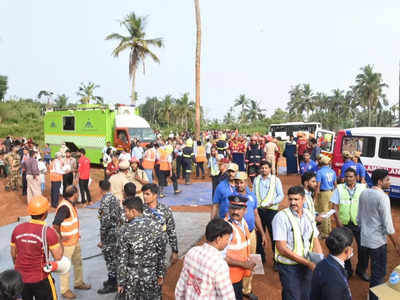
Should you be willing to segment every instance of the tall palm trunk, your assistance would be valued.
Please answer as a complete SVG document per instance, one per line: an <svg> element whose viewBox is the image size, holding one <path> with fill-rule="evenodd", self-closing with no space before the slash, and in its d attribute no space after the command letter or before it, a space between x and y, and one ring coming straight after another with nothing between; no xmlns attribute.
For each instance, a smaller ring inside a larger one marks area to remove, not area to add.
<svg viewBox="0 0 400 300"><path fill-rule="evenodd" d="M136 100L135 87L136 71L136 67L134 67L132 71L131 79L132 81L132 88L131 103L132 105L136 105Z"/></svg>
<svg viewBox="0 0 400 300"><path fill-rule="evenodd" d="M195 4L196 22L196 29L197 27L196 36L196 50L195 73L195 91L196 95L195 108L195 118L196 122L195 127L195 132L196 140L200 140L200 83L200 67L201 45L201 26L200 11L199 0L194 0Z"/></svg>

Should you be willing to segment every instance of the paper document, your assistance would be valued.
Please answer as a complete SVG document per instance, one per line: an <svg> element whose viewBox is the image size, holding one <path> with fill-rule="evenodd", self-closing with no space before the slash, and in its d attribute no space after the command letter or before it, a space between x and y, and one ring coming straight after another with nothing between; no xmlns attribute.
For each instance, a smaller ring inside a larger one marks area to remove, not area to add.
<svg viewBox="0 0 400 300"><path fill-rule="evenodd" d="M323 260L324 258L323 254L313 252L309 252L308 255L309 260L315 263L316 264Z"/></svg>
<svg viewBox="0 0 400 300"><path fill-rule="evenodd" d="M333 215L336 211L335 209L332 209L326 213L320 214L319 216L323 218L327 218Z"/></svg>
<svg viewBox="0 0 400 300"><path fill-rule="evenodd" d="M253 270L253 274L256 275L264 275L264 270L260 254L250 254L250 260L256 263L256 265L254 269Z"/></svg>

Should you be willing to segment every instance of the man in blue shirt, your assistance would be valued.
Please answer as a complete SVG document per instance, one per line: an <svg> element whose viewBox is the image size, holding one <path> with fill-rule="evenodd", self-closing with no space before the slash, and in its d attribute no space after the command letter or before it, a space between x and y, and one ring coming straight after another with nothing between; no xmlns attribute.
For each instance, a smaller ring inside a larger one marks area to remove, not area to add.
<svg viewBox="0 0 400 300"><path fill-rule="evenodd" d="M233 163L229 163L227 168L227 172L228 178L220 182L217 187L214 195L213 202L211 210L211 219L215 218L217 215L222 218L224 218L228 212L229 208L229 201L228 197L232 195L235 191L235 184L234 180L236 173L238 170L238 165Z"/></svg>
<svg viewBox="0 0 400 300"><path fill-rule="evenodd" d="M353 156L353 160L356 164L357 182L365 184L366 182L366 170L362 163L360 159L361 153L362 152L356 151Z"/></svg>
<svg viewBox="0 0 400 300"><path fill-rule="evenodd" d="M356 163L352 160L353 158L353 157L349 151L343 151L342 155L343 157L344 163L341 169L340 177L340 181L343 183L346 170L351 167L352 168L356 171L357 171L357 167ZM359 175L357 172L357 176Z"/></svg>
<svg viewBox="0 0 400 300"><path fill-rule="evenodd" d="M262 244L265 248L266 239L265 234L260 217L258 213L257 206L257 199L254 193L250 191L247 187L247 183L248 177L246 172L237 172L235 178L235 185L237 194L248 199L247 204L247 210L244 216L245 221L246 220L250 234L250 254L255 254L257 245L257 237L255 229L259 232L262 240ZM252 293L252 285L251 287L252 276L243 278L243 295L248 298L252 300L258 299L259 298Z"/></svg>
<svg viewBox="0 0 400 300"><path fill-rule="evenodd" d="M317 185L316 195L317 203L316 209L318 213L327 213L331 208L331 204L330 200L332 196L334 188L336 188L336 174L329 166L330 162L330 158L326 156L322 156L320 160L321 168L318 170L316 175ZM331 230L331 225L330 218L324 218L321 223L320 233L322 238L326 238L329 234Z"/></svg>
<svg viewBox="0 0 400 300"><path fill-rule="evenodd" d="M300 174L302 175L306 172L312 171L310 172L316 172L318 168L317 164L311 158L311 156L309 152L304 152L303 157L304 160L300 162Z"/></svg>

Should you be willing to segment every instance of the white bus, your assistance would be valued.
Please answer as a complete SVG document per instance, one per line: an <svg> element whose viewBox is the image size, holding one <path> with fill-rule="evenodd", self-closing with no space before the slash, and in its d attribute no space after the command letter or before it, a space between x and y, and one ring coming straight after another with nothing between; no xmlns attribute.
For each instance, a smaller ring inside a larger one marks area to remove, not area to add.
<svg viewBox="0 0 400 300"><path fill-rule="evenodd" d="M386 127L361 127L341 130L337 134L333 155L332 166L338 175L343 164L342 154L344 150L351 152L357 151L361 152L361 161L370 177L374 169L381 168L388 170L391 180L390 196L394 198L400 198L400 128Z"/></svg>

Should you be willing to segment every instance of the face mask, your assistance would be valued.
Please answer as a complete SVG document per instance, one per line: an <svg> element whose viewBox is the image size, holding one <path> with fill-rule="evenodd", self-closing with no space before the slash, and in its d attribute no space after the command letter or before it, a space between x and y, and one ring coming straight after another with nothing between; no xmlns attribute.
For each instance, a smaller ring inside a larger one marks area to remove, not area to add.
<svg viewBox="0 0 400 300"><path fill-rule="evenodd" d="M354 254L352 247L351 249L352 249L351 253L347 259L348 260L352 258Z"/></svg>

